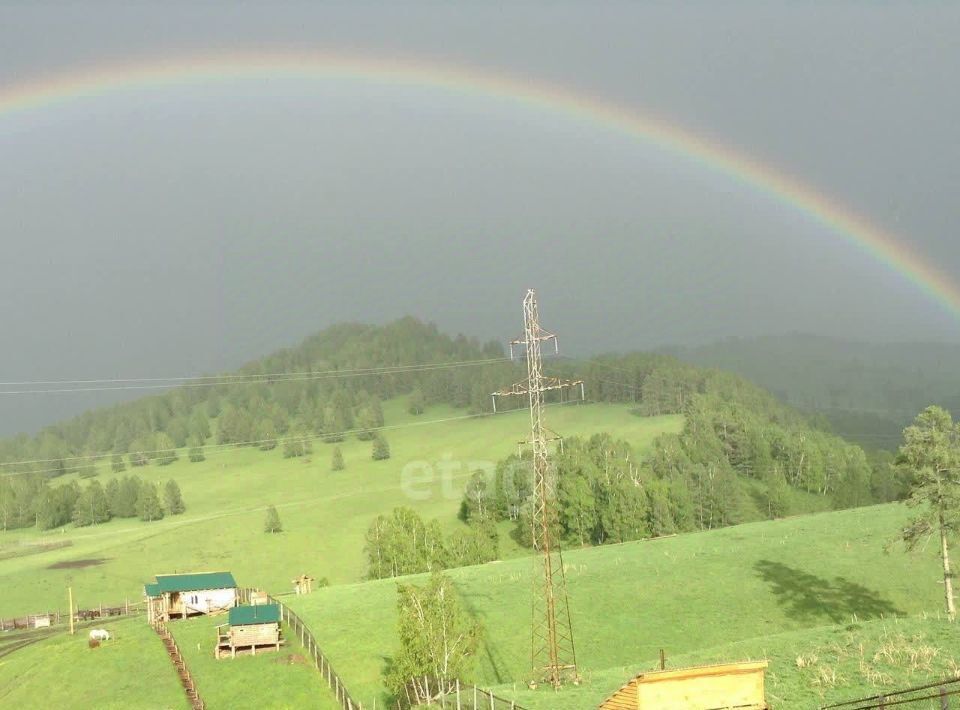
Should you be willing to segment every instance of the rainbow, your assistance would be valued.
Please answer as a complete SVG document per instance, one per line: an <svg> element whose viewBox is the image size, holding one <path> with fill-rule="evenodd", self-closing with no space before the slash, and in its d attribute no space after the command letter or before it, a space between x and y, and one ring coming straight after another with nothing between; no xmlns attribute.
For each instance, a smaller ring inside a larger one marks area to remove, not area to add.
<svg viewBox="0 0 960 710"><path fill-rule="evenodd" d="M752 158L687 131L670 122L585 94L542 82L466 68L403 59L306 52L261 52L206 55L174 60L157 60L114 67L92 68L0 88L0 120L13 114L134 89L169 87L232 80L264 80L283 76L310 80L343 79L415 88L438 89L456 94L476 95L507 101L525 108L556 114L622 134L703 165L810 217L903 277L952 314L960 319L960 286L903 241L811 187Z"/></svg>

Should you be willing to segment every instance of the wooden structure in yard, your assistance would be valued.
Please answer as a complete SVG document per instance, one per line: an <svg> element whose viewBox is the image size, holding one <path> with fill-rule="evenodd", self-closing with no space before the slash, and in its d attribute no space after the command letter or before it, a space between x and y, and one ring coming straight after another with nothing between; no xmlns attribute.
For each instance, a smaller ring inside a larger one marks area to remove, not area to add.
<svg viewBox="0 0 960 710"><path fill-rule="evenodd" d="M312 592L312 585L315 579L305 574L303 574L292 580L295 594L299 595L304 594L308 594Z"/></svg>
<svg viewBox="0 0 960 710"><path fill-rule="evenodd" d="M640 674L623 686L600 705L600 710L767 710L764 689L764 672L768 665L767 661L756 661L653 671Z"/></svg>
<svg viewBox="0 0 960 710"><path fill-rule="evenodd" d="M145 585L145 595L147 599L147 619L150 624L175 619L183 619L193 616L218 614L227 612L237 604L237 586L231 572L205 572L156 576L156 582Z"/></svg>
<svg viewBox="0 0 960 710"><path fill-rule="evenodd" d="M217 626L217 643L215 649L215 657L219 659L228 656L232 658L238 654L249 653L255 656L258 650L278 650L283 642L280 629L281 610L278 604L264 604L260 605L238 606L229 610L228 623Z"/></svg>
<svg viewBox="0 0 960 710"><path fill-rule="evenodd" d="M249 597L249 605L263 605L269 603L269 596L267 592L259 590L251 590Z"/></svg>

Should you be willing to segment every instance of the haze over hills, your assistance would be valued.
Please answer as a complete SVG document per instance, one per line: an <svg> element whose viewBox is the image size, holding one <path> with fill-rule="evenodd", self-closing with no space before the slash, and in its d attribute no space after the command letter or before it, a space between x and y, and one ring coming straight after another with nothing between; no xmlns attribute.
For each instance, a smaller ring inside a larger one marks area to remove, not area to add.
<svg viewBox="0 0 960 710"><path fill-rule="evenodd" d="M797 333L783 335L748 338L730 338L699 346L665 349L685 361L707 367L717 367L743 376L774 393L783 401L799 409L824 415L836 432L869 448L896 449L903 429L926 405L938 404L954 412L960 412L960 345L942 342L873 343Z"/></svg>

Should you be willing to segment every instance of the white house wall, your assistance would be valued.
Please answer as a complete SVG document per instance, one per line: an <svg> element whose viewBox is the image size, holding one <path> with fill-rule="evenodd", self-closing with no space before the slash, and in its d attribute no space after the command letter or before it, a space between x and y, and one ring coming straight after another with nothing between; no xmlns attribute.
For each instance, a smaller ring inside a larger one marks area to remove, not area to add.
<svg viewBox="0 0 960 710"><path fill-rule="evenodd" d="M213 589L211 590L199 590L180 592L180 605L185 605L189 613L195 612L210 613L235 606L236 600L236 589Z"/></svg>

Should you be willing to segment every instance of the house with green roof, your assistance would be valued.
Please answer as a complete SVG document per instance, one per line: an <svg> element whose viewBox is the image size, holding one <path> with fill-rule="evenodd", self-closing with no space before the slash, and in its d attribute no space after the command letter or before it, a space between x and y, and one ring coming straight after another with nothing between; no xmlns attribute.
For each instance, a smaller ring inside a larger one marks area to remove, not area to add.
<svg viewBox="0 0 960 710"><path fill-rule="evenodd" d="M237 605L237 584L230 572L200 572L198 573L168 574L156 575L156 581L144 585L144 592L147 599L148 619L150 623L194 616L225 613Z"/></svg>
<svg viewBox="0 0 960 710"><path fill-rule="evenodd" d="M281 618L281 609L277 603L237 606L229 610L228 623L217 626L217 643L214 651L217 658L230 657L246 653L256 655L257 651L278 650L283 643L280 626Z"/></svg>

